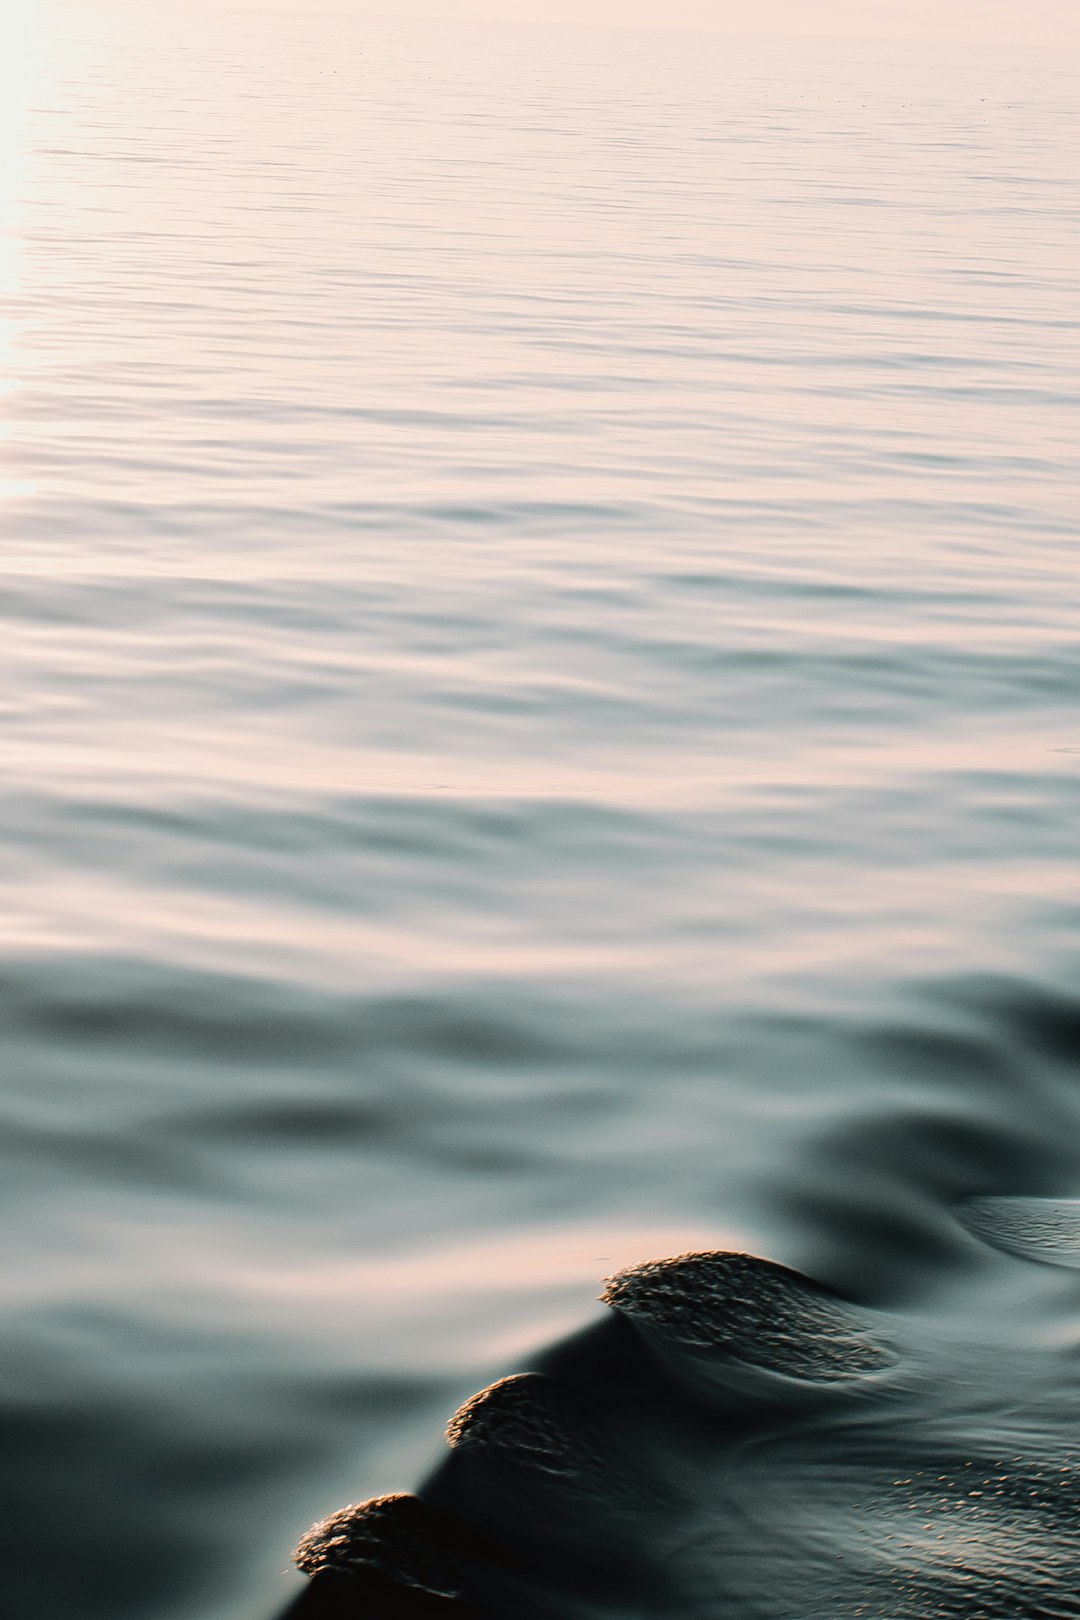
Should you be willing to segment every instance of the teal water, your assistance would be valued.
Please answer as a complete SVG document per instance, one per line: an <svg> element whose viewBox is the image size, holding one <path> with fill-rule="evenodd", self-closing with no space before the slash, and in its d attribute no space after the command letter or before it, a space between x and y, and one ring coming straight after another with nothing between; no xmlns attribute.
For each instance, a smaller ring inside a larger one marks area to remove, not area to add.
<svg viewBox="0 0 1080 1620"><path fill-rule="evenodd" d="M411 1484L447 1411L531 1348L589 1319L600 1278L620 1264L689 1247L745 1244L885 1301L927 1297L967 1250L948 1206L961 1195L1080 1190L1080 653L1076 554L1079 254L1076 56L625 31L376 23L353 15L44 1L5 18L0 180L3 804L0 963L6 1056L0 1104L0 1178L10 1239L0 1276L0 1428L8 1600L22 1620L260 1620L292 1589L281 1573L299 1528L341 1499Z"/></svg>

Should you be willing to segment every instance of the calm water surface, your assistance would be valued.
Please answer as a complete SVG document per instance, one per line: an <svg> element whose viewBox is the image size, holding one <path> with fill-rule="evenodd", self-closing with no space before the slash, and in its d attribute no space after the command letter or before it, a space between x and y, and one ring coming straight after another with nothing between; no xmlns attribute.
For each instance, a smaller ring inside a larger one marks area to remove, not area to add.
<svg viewBox="0 0 1080 1620"><path fill-rule="evenodd" d="M449 1409L531 1347L589 1318L599 1278L621 1263L694 1245L748 1244L884 1300L929 1299L968 1253L948 1204L963 1193L1080 1190L1080 596L1076 560L1080 240L1077 58L650 33L381 24L346 16L86 2L5 14L0 124L3 825L0 981L5 1034L0 1171L8 1228L0 1351L5 1570L20 1620L260 1620L292 1588L281 1575L297 1530L340 1499L410 1484Z"/></svg>

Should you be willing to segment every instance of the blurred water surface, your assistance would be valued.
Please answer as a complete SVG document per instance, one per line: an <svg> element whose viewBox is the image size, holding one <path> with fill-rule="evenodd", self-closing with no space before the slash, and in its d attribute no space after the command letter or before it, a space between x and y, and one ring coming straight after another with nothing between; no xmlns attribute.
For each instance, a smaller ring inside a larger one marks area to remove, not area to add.
<svg viewBox="0 0 1080 1620"><path fill-rule="evenodd" d="M1080 1136L1080 650L1076 556L1079 276L1076 58L649 32L379 23L346 14L42 1L5 16L0 161L3 818L0 982L5 1036L0 1171L8 1227L0 1369L8 1601L23 1620L259 1620L291 1589L281 1574L297 1530L340 1498L410 1484L448 1410L524 1350L588 1317L599 1278L618 1264L696 1244L747 1243L879 1298L921 1297L967 1253L947 1206L964 1192L1076 1192Z"/></svg>

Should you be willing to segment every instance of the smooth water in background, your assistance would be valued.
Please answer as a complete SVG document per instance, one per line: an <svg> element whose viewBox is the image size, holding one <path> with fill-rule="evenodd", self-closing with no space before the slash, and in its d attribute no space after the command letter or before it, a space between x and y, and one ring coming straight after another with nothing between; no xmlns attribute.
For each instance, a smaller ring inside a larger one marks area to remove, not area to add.
<svg viewBox="0 0 1080 1620"><path fill-rule="evenodd" d="M377 23L346 14L43 2L4 12L0 111L3 739L0 1175L8 1241L0 1275L0 1436L7 1606L23 1620L261 1620L292 1588L281 1573L298 1530L343 1499L411 1484L451 1407L530 1348L590 1317L600 1278L619 1264L696 1245L748 1244L881 1300L943 1294L967 1251L948 1205L964 1193L1080 1190L1080 582L1076 546L1080 249L1076 57L649 32Z"/></svg>

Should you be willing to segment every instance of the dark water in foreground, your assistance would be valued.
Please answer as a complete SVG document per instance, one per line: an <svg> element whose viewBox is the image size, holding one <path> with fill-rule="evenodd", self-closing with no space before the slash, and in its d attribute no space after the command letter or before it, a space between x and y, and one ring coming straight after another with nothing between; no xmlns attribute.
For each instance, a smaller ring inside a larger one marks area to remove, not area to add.
<svg viewBox="0 0 1080 1620"><path fill-rule="evenodd" d="M768 1252L880 1306L947 1318L972 1343L1015 1316L1045 1349L1070 1341L1080 1310L1066 1287L1033 1314L1024 1262L1001 1260L1001 1290L962 1287L977 1249L949 1211L960 1196L1080 1191L1080 641L1077 636L1077 61L862 45L780 47L689 35L388 27L310 14L126 10L89 0L5 19L0 161L4 308L2 654L5 746L0 983L5 1033L0 1176L10 1240L3 1264L0 1399L7 1602L22 1620L260 1620L290 1588L280 1574L299 1528L339 1501L412 1483L452 1407L537 1346L590 1320L601 1276L647 1255L737 1244ZM956 1356L990 1447L1017 1423L1015 1385Z"/></svg>

